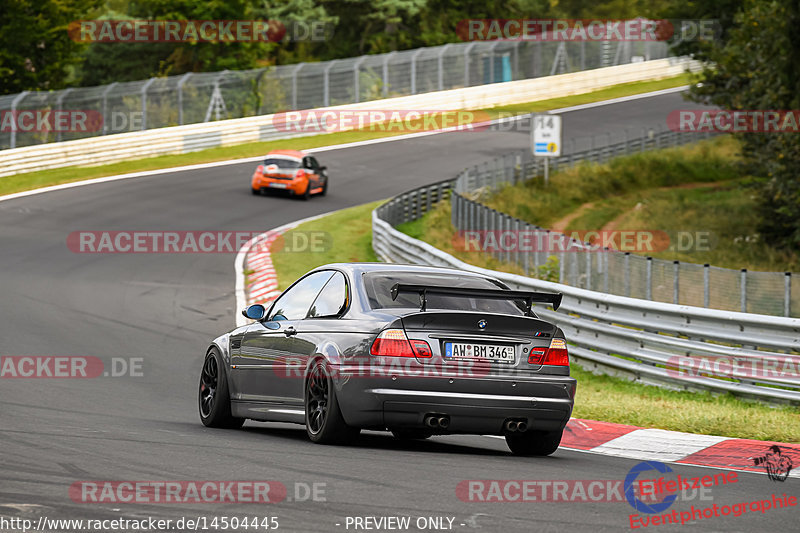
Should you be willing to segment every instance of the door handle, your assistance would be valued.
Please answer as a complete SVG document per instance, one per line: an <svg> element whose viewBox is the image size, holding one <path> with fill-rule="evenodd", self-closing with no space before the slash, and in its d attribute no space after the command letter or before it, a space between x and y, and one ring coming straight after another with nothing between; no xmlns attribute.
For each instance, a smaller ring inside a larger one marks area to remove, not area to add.
<svg viewBox="0 0 800 533"><path fill-rule="evenodd" d="M297 334L297 330L292 326L289 327L284 330L284 332L285 336L289 337Z"/></svg>

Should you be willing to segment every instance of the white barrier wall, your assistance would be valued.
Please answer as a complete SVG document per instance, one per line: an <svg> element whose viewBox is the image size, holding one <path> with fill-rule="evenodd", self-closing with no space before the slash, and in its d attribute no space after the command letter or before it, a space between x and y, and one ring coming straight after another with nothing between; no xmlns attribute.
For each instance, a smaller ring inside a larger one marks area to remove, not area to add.
<svg viewBox="0 0 800 533"><path fill-rule="evenodd" d="M118 134L0 151L0 177L31 171L72 166L88 166L163 155L178 154L216 147L295 137L308 134L291 133L277 129L273 123L274 114L252 117ZM683 58L668 58L559 75L428 93L340 106L330 109L427 110L480 109L543 100L588 92L623 83L654 80L679 75L688 69L694 71L700 68L700 63Z"/></svg>

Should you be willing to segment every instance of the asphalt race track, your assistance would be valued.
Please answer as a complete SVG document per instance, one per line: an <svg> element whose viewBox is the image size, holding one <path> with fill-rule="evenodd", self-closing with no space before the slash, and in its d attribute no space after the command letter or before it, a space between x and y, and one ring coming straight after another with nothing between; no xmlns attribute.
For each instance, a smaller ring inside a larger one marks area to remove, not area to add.
<svg viewBox="0 0 800 533"><path fill-rule="evenodd" d="M240 430L210 430L200 424L196 402L200 364L209 341L234 325L234 254L78 254L67 249L66 236L73 231L113 230L266 230L294 220L387 197L422 184L450 177L459 169L527 145L528 133L487 131L480 133L450 133L325 152L318 157L332 175L329 196L306 202L285 198L253 197L247 188L254 164L241 164L78 187L0 202L0 303L0 356L92 356L109 360L139 358L143 375L89 379L0 379L0 518L76 518L157 517L170 519L223 516L277 516L282 531L355 531L347 516L404 516L454 518L452 528L463 531L616 531L629 528L628 517L634 510L627 502L567 503L465 503L455 495L458 482L471 479L622 480L638 461L563 450L545 459L511 457L503 440L485 437L442 437L406 445L383 433L364 433L352 447L328 447L311 444L300 426L248 423ZM69 486L80 480L275 480L287 486L289 499L275 504L196 504L76 503L69 496ZM696 107L673 94L565 113L564 136L585 136L629 128L633 137L644 127L662 124L670 110ZM713 501L677 502L676 509L759 500L778 494L800 495L797 479L775 484L764 475L739 473L738 483L713 490ZM793 509L709 519L690 524L660 527L710 531L792 531L797 527L797 511ZM683 476L701 476L715 471L675 465L674 471ZM317 484L317 501L301 501L312 484ZM0 531L22 531L1 524Z"/></svg>

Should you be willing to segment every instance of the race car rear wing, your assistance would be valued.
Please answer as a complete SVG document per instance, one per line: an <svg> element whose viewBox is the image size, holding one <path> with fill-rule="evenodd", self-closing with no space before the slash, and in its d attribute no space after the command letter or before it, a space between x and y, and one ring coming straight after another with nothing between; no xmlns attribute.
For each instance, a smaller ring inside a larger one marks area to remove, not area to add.
<svg viewBox="0 0 800 533"><path fill-rule="evenodd" d="M420 311L426 311L427 301L427 295L433 294L460 297L502 300L523 300L526 306L525 311L527 315L533 316L532 307L533 302L550 303L554 310L558 309L561 303L563 295L559 293L548 293L517 291L498 289L485 289L452 287L429 285L403 284L397 283L390 289L392 300L396 300L399 293L418 293L420 298Z"/></svg>

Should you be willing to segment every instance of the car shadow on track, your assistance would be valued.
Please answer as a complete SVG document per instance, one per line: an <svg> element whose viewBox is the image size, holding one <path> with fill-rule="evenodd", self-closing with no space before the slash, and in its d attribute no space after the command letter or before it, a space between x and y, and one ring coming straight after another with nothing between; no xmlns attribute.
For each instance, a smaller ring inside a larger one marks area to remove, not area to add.
<svg viewBox="0 0 800 533"><path fill-rule="evenodd" d="M387 433L375 431L362 431L358 438L343 446L345 447L400 451L412 451L418 453L438 453L489 456L511 456L510 451L500 450L477 446L467 442L461 443L444 442L438 439L442 437L434 437L424 440L400 440ZM238 431L250 434L299 443L306 443L310 446L318 446L309 441L305 430L300 426L296 426L258 423L258 426L249 421L243 428Z"/></svg>

